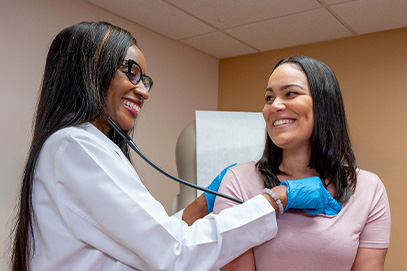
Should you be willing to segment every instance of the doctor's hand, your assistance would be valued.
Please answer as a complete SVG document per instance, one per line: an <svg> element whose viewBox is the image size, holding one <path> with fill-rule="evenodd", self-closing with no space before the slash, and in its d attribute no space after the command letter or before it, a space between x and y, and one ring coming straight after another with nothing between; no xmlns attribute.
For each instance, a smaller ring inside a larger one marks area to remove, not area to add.
<svg viewBox="0 0 407 271"><path fill-rule="evenodd" d="M336 215L341 211L341 206L330 194L326 189L323 184L320 178L315 176L316 177L303 178L305 179L291 180L284 181L279 185L285 185L287 188L287 204L284 210L287 210L291 208L301 209L306 212L313 215L319 214L330 215Z"/></svg>
<svg viewBox="0 0 407 271"><path fill-rule="evenodd" d="M197 198L189 205L184 209L182 216L182 220L186 222L188 225L192 225L196 220L202 218L211 212L212 212L216 196L212 194L206 192ZM219 175L215 177L211 184L206 188L217 192L219 188L221 182L228 169L237 164L233 164L225 168Z"/></svg>
<svg viewBox="0 0 407 271"><path fill-rule="evenodd" d="M222 170L220 174L216 176L209 186L205 187L208 189L218 192L219 187L224 176L229 168L236 165L236 163L235 163L231 165ZM204 193L206 200L207 205L208 213L211 213L213 210L214 203L216 198L216 195L206 192L204 192Z"/></svg>

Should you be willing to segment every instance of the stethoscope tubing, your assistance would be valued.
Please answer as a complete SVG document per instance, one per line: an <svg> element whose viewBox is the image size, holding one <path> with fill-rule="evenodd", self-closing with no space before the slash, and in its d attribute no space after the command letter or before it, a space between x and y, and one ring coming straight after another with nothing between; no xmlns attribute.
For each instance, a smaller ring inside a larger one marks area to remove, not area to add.
<svg viewBox="0 0 407 271"><path fill-rule="evenodd" d="M196 189L205 192L210 193L215 195L235 202L240 204L244 202L240 200L219 192L208 189L191 183L172 175L159 167L145 156L139 149L137 146L127 133L122 130L110 117L107 117L108 122L110 123L115 131L120 134L120 135L133 150L144 160L151 166L158 171L164 175L182 184Z"/></svg>

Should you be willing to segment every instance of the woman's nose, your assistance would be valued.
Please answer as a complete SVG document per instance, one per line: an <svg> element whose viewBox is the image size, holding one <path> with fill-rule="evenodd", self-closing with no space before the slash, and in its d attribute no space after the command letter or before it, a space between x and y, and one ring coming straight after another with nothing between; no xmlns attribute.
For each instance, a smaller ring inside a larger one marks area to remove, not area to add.
<svg viewBox="0 0 407 271"><path fill-rule="evenodd" d="M277 96L271 105L271 108L273 112L275 112L280 111L285 109L285 104L283 100L280 98L278 97Z"/></svg>
<svg viewBox="0 0 407 271"><path fill-rule="evenodd" d="M143 82L141 81L140 81L136 88L136 92L139 96L143 97L144 100L147 100L149 97L149 93L146 87L145 87Z"/></svg>

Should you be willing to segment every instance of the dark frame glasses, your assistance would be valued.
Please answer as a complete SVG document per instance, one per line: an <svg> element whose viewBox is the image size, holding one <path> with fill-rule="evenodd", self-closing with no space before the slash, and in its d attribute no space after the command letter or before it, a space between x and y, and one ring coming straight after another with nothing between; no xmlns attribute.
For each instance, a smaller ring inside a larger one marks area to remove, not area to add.
<svg viewBox="0 0 407 271"><path fill-rule="evenodd" d="M130 82L135 85L138 85L140 81L142 81L144 86L149 93L153 85L153 80L148 76L142 73L142 70L139 64L133 60L129 59L130 60L124 60L123 64L121 65L127 67L127 71L126 74Z"/></svg>

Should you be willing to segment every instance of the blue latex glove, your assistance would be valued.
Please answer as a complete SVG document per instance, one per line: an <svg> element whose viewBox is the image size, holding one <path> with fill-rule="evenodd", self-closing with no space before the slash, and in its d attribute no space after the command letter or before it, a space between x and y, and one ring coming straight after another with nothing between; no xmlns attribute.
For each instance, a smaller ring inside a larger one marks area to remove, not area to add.
<svg viewBox="0 0 407 271"><path fill-rule="evenodd" d="M222 172L214 178L214 179L209 186L206 187L206 188L217 192L219 188L221 182L224 176L229 168L236 165L236 163L235 163L231 165L222 170ZM213 210L214 203L215 201L216 195L210 193L204 192L207 204L208 211L210 214Z"/></svg>
<svg viewBox="0 0 407 271"><path fill-rule="evenodd" d="M319 214L332 215L336 215L341 211L341 206L329 193L324 186L320 178L315 176L315 177L306 178L302 179L294 180L283 181L280 185L287 185L287 204L285 210L292 208L301 209L310 214L314 215Z"/></svg>

